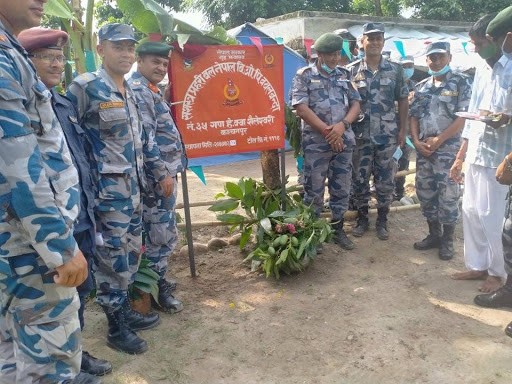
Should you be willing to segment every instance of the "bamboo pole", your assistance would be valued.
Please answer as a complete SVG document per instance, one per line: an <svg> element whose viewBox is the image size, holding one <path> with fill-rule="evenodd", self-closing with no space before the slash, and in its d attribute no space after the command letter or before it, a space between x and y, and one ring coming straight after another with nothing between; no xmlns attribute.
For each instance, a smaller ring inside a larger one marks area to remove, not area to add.
<svg viewBox="0 0 512 384"><path fill-rule="evenodd" d="M230 226L234 224L227 224L223 222L217 221L205 221L199 222L191 223L191 228L195 229L207 227ZM390 207L390 213L402 212L404 211L415 210L420 208L420 204L415 204L411 205ZM357 217L357 211L347 211L343 217L347 220L355 220ZM328 212L323 212L320 216L325 218L329 218L331 214ZM186 228L185 222L177 224L179 229L183 229ZM369 214L373 215L377 213L377 209L370 209Z"/></svg>
<svg viewBox="0 0 512 384"><path fill-rule="evenodd" d="M189 207L197 207L210 206L219 201L220 200L214 200L212 201L206 201L191 203L189 203ZM416 172L415 168L410 170L406 170L402 171L396 173L395 177L400 177L415 173ZM303 190L301 185L295 185L287 188L286 187L287 192L294 192ZM184 207L183 203L181 203L176 205L175 209L183 209Z"/></svg>

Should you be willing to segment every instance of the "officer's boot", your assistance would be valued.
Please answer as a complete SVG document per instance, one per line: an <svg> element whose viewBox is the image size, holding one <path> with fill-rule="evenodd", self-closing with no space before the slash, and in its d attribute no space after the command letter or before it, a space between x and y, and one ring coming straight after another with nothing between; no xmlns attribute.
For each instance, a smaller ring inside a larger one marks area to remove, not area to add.
<svg viewBox="0 0 512 384"><path fill-rule="evenodd" d="M334 242L339 245L340 245L340 247L346 250L350 250L354 249L354 244L349 238L343 229L344 221L342 218L340 221L334 224L332 224L332 227L334 231Z"/></svg>
<svg viewBox="0 0 512 384"><path fill-rule="evenodd" d="M77 376L71 381L66 381L63 383L78 384L102 384L102 380L97 377L93 375L83 372L79 372Z"/></svg>
<svg viewBox="0 0 512 384"><path fill-rule="evenodd" d="M112 348L129 354L140 354L144 352L148 349L147 342L139 337L137 335L134 331L130 329L126 321L124 308L123 306L115 310L107 307L102 307L107 317L108 323L108 328L107 345Z"/></svg>
<svg viewBox="0 0 512 384"><path fill-rule="evenodd" d="M368 206L363 206L365 207L360 207L358 210L358 215L357 219L356 226L352 231L352 235L356 237L362 237L364 233L368 230L369 226L368 213Z"/></svg>
<svg viewBox="0 0 512 384"><path fill-rule="evenodd" d="M376 229L377 237L381 240L387 240L389 237L389 233L387 227L387 216L389 212L389 207L381 207L383 208L378 208L378 214L376 222Z"/></svg>
<svg viewBox="0 0 512 384"><path fill-rule="evenodd" d="M442 260L449 260L453 258L454 252L454 247L453 243L454 237L455 224L443 224L443 232L440 243L439 250L439 258Z"/></svg>
<svg viewBox="0 0 512 384"><path fill-rule="evenodd" d="M145 330L153 328L160 324L160 318L159 314L155 312L151 312L145 315L133 310L130 306L129 300L125 300L123 307L125 312L126 322L131 330L136 331L141 330Z"/></svg>
<svg viewBox="0 0 512 384"><path fill-rule="evenodd" d="M440 223L436 220L437 221L428 221L429 233L423 240L414 243L413 247L417 250L426 250L435 248L439 248L441 241L442 232Z"/></svg>
<svg viewBox="0 0 512 384"><path fill-rule="evenodd" d="M172 293L175 288L175 283L174 285L168 281L164 278L161 278L158 282L159 291L158 298L158 303L151 297L153 306L165 312L171 313L175 313L179 312L183 309L183 305L181 301L175 298Z"/></svg>

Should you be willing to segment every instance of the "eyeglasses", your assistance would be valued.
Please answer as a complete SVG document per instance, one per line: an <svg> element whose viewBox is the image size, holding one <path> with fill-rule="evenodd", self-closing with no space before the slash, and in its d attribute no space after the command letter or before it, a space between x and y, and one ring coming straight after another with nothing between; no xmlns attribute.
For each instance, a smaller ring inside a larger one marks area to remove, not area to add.
<svg viewBox="0 0 512 384"><path fill-rule="evenodd" d="M63 64L66 58L64 55L60 55L42 54L32 54L28 56L30 57L37 58L49 64L53 64L54 61L56 61L60 64Z"/></svg>

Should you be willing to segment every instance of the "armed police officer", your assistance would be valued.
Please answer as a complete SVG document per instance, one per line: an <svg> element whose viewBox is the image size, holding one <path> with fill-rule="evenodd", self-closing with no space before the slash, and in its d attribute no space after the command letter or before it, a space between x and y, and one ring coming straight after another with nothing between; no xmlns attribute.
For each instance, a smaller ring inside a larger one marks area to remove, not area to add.
<svg viewBox="0 0 512 384"><path fill-rule="evenodd" d="M0 239L0 382L5 383L30 383L35 382L58 383L71 382L80 370L81 350L81 335L78 317L79 299L75 287L81 284L87 276L87 263L74 238L72 226L79 212L79 196L78 177L61 129L50 104L51 94L37 77L33 66L16 37L22 30L39 25L43 12L44 0L0 0Z"/></svg>
<svg viewBox="0 0 512 384"><path fill-rule="evenodd" d="M461 131L464 125L464 119L455 115L457 111L467 110L471 94L471 81L466 75L451 71L450 65L451 58L449 42L433 42L427 48L426 54L430 77L417 86L410 112L410 127L412 140L417 152L416 171L416 192L429 227L429 235L421 241L414 243L414 248L420 250L439 247L439 259L448 260L454 256L453 241L455 225L458 218L458 202L460 195L459 185L448 176L461 142Z"/></svg>
<svg viewBox="0 0 512 384"><path fill-rule="evenodd" d="M329 201L335 233L334 240L344 249L353 249L354 245L343 229L344 220L343 215L347 211L352 169L352 154L355 143L351 125L360 112L360 97L350 81L350 72L338 66L344 39L337 35L328 33L319 37L315 42L315 48L318 54L318 61L299 70L294 78L292 88L292 104L304 122L302 137L302 142L304 157L304 200L306 204L311 204L318 216L321 212L324 202L325 182L328 178Z"/></svg>
<svg viewBox="0 0 512 384"><path fill-rule="evenodd" d="M406 133L408 109L408 91L404 82L403 69L399 64L392 63L382 56L382 50L384 46L384 25L380 23L368 23L363 26L363 36L361 40L365 54L364 58L349 65L354 83L362 98L361 119L353 127L356 138L356 147L353 161L355 170L353 184L353 201L358 213L357 224L352 233L357 237L363 236L369 227L368 213L370 194L369 178L373 174L377 197L377 207L378 215L376 223L377 237L382 240L388 239L387 217L393 197L394 183L394 176L396 172L396 164L393 159L393 155L399 146L403 148ZM398 120L395 108L395 101L398 101Z"/></svg>
<svg viewBox="0 0 512 384"><path fill-rule="evenodd" d="M64 96L58 93L54 87L60 84L65 62L63 47L68 43L68 35L65 31L36 27L20 32L19 41L27 51L41 80L52 93L51 104L64 133L71 155L74 164L78 171L80 190L80 212L74 226L74 236L77 243L87 260L89 267L89 274L86 280L77 289L80 300L79 317L81 330L84 328L84 312L86 300L95 286L91 270L94 259L95 237L94 196L95 190L90 173L90 165L87 153L91 152L83 130L78 123L76 111L71 102ZM81 372L78 377L83 383L97 383L96 379L87 375L94 375L101 376L112 371L112 366L108 361L97 359L84 350L82 354Z"/></svg>
<svg viewBox="0 0 512 384"><path fill-rule="evenodd" d="M177 193L177 174L186 168L186 160L180 135L174 122L169 107L157 85L162 81L166 74L169 61L170 45L158 42L146 42L139 45L136 50L137 56L137 69L128 80L128 84L132 87L141 113L145 132L151 139L149 145L153 145L160 155L154 160L163 164L164 173L160 172L163 167L148 166L146 170L148 181L148 188L143 194L143 223L146 236L145 241L145 252L151 267L160 277L158 284L159 289L158 302L153 302L156 307L170 313L180 312L183 308L182 303L173 296L172 292L175 287L175 283L167 281L165 277L168 270L168 258L175 249L178 239L175 208Z"/></svg>
<svg viewBox="0 0 512 384"><path fill-rule="evenodd" d="M147 350L147 343L134 332L155 327L161 322L157 313L143 315L131 309L128 298L128 287L132 283L140 261L142 244L142 215L141 188L145 187L143 140L145 140L134 95L124 78L135 61L135 41L133 28L124 24L111 24L102 27L98 33L99 43L97 50L102 59L102 66L97 72L80 75L71 84L67 94L77 108L81 125L92 144L92 152L96 166L91 172L97 186L95 211L99 241L96 247L98 259L95 274L97 288L96 299L106 313L109 327L107 346L131 354L139 354Z"/></svg>

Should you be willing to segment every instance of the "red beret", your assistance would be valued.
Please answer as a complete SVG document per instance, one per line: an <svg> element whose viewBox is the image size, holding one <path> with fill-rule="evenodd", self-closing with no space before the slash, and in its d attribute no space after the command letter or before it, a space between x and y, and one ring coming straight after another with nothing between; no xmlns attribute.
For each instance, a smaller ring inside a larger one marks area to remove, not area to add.
<svg viewBox="0 0 512 384"><path fill-rule="evenodd" d="M68 42L68 35L65 31L44 28L38 27L33 28L22 31L18 36L19 41L26 51L30 52L42 48L62 48Z"/></svg>

